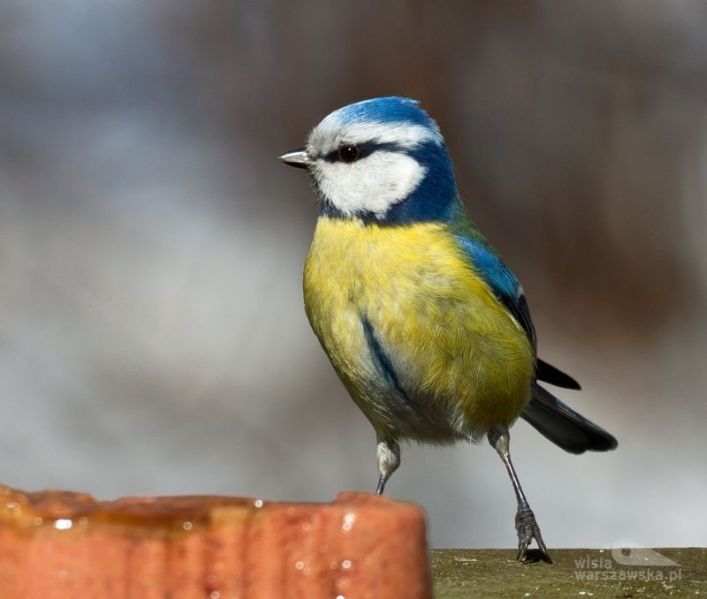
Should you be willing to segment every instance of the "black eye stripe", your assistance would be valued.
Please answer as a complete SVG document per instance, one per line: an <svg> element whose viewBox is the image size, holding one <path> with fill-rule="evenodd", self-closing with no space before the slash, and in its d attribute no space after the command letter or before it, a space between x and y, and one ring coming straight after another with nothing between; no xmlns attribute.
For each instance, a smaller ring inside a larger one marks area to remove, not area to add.
<svg viewBox="0 0 707 599"><path fill-rule="evenodd" d="M343 147L348 146L355 146L358 150L358 155L355 161L362 159L378 151L389 151L403 153L407 153L407 148L395 143L388 143L372 141L358 144L343 144L323 157L326 162L343 162L340 152Z"/></svg>

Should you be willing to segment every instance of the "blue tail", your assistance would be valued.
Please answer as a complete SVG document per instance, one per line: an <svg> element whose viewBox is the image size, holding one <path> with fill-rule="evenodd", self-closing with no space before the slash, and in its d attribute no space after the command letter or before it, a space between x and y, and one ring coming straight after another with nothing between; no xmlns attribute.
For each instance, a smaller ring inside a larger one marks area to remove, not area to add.
<svg viewBox="0 0 707 599"><path fill-rule="evenodd" d="M618 444L616 439L609 433L571 409L538 384L534 383L532 389L532 398L523 411L521 416L548 439L560 447L571 453L580 454L588 450L595 451L606 451L615 449Z"/></svg>

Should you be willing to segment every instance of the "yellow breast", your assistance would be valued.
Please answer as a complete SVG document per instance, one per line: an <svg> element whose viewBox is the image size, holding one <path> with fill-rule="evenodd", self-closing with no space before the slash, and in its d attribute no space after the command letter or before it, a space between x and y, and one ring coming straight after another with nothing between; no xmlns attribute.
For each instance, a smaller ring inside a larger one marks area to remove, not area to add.
<svg viewBox="0 0 707 599"><path fill-rule="evenodd" d="M443 442L445 433L438 421L446 419L450 435L467 436L483 433L495 424L511 425L528 400L533 369L533 352L525 332L495 297L485 281L477 274L443 224L426 223L397 227L367 225L354 221L320 217L305 265L304 282L305 309L312 326L342 381L377 430L397 428L398 435ZM389 408L391 401L362 326L362 317L368 320L413 406L410 410ZM424 428L434 429L425 436Z"/></svg>

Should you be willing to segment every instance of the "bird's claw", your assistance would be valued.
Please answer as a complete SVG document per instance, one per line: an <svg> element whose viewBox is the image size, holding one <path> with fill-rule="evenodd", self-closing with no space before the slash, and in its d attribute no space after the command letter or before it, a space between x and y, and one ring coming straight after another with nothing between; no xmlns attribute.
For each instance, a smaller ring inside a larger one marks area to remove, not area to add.
<svg viewBox="0 0 707 599"><path fill-rule="evenodd" d="M525 562L531 561L528 551L528 547L533 540L536 540L540 554L537 558L550 563L552 562L543 540L540 529L536 521L533 511L527 506L518 509L515 519L515 524L518 536L518 553L517 557L518 561ZM539 561L535 558L533 561Z"/></svg>

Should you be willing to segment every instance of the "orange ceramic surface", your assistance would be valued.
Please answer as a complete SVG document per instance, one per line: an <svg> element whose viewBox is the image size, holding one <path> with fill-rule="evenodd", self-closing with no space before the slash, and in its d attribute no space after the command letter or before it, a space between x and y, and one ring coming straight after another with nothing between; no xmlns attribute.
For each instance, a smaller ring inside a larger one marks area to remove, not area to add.
<svg viewBox="0 0 707 599"><path fill-rule="evenodd" d="M256 499L217 497L126 498L109 502L95 501L90 495L61 492L25 493L0 486L0 598L5 599L59 599L85 597L100 599L144 598L149 599L269 599L273 598L346 599L426 598L431 596L424 513L416 506L366 494L341 493L329 504L268 502Z"/></svg>

